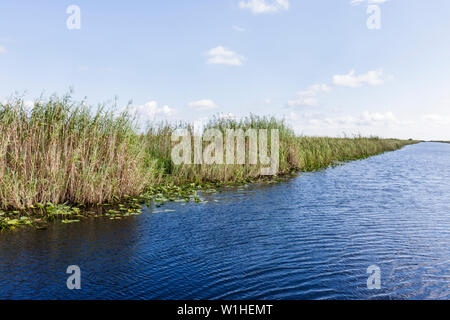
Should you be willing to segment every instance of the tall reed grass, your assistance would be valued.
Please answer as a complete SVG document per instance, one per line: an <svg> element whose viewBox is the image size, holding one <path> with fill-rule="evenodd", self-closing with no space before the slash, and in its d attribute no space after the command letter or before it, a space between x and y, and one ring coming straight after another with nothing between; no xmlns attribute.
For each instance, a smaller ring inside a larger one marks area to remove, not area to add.
<svg viewBox="0 0 450 320"><path fill-rule="evenodd" d="M146 157L140 136L136 134L134 125L130 117L124 113L117 117L101 108L93 114L82 102L73 102L68 95L61 99L54 97L45 102L36 103L31 111L27 111L22 100L16 99L0 106L0 199L2 208L27 208L38 203L50 202L55 204L65 202L88 204L115 201L127 194L139 194L151 179L151 164L145 163Z"/></svg>
<svg viewBox="0 0 450 320"><path fill-rule="evenodd" d="M185 123L174 125L167 124L152 126L144 133L139 133L133 117L125 112L118 115L101 107L94 112L82 102L73 101L69 95L60 98L52 97L44 101L36 102L31 110L25 109L23 99L13 99L0 105L0 209L23 209L49 202L53 204L67 203L87 205L116 202L127 196L137 196L151 186L170 183L180 184L213 182L224 183L248 181L259 177L259 166L247 165L173 165L170 155L172 146L171 135L176 128L186 128L192 132L192 127ZM251 116L238 121L234 120L215 118L207 124L205 128L217 128L225 132L226 128L280 129L280 160L279 175L294 171L310 171L327 167L335 162L359 159L387 151L395 150L415 141L357 137L351 138L308 137L298 136L283 122L274 118Z"/></svg>

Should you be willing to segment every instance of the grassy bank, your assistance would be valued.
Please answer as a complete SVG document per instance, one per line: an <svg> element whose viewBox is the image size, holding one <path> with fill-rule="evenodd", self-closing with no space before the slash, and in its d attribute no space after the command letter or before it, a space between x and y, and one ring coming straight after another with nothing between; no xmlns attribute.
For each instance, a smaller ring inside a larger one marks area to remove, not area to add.
<svg viewBox="0 0 450 320"><path fill-rule="evenodd" d="M126 198L136 198L144 194L160 194L164 185L168 188L175 188L174 185L199 185L207 183L221 184L249 182L259 178L260 165L174 165L171 160L171 133L178 128L192 129L189 124L151 126L144 134L138 131L133 117L126 113L118 115L100 107L95 113L82 102L72 101L68 95L62 98L53 97L44 102L36 103L31 110L25 108L22 99L14 99L0 105L0 210L12 210L25 214L36 210L68 203L71 208L108 203L117 203ZM238 121L215 118L207 124L205 128L218 128L224 132L228 128L280 129L280 158L279 175L295 171L310 171L327 167L335 162L359 159L387 151L395 150L414 141L358 137L351 138L299 137L282 121L271 118L252 116Z"/></svg>

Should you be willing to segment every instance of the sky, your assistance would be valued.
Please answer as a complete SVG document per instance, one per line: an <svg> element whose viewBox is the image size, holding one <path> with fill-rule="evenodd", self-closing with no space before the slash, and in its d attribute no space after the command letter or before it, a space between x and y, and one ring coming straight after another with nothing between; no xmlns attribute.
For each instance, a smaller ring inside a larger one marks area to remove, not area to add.
<svg viewBox="0 0 450 320"><path fill-rule="evenodd" d="M17 93L29 101L56 93L61 95L73 88L75 100L87 97L89 104L112 103L116 97L120 106L130 105L141 123L149 121L201 121L214 116L239 118L251 114L275 116L284 119L298 134L327 136L374 135L384 137L450 140L450 2L446 0L200 0L185 1L175 0L155 1L23 0L19 1L3 0L0 4L0 102Z"/></svg>

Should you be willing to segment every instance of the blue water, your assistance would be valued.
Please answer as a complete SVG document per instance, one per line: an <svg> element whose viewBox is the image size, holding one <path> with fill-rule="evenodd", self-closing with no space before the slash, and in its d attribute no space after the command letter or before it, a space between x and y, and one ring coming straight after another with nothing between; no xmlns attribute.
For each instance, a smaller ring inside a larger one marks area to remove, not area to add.
<svg viewBox="0 0 450 320"><path fill-rule="evenodd" d="M210 202L203 204L172 204L165 207L176 212L152 213L152 208L146 208L144 214L118 221L91 219L72 225L55 224L46 230L5 233L0 235L0 299L262 299L450 299L450 144L422 143L381 155L313 173L302 174L281 183L227 189L216 194L203 196ZM81 269L81 290L68 290L66 285L68 265L78 265ZM372 291L367 288L367 267L377 265L381 271L381 289Z"/></svg>

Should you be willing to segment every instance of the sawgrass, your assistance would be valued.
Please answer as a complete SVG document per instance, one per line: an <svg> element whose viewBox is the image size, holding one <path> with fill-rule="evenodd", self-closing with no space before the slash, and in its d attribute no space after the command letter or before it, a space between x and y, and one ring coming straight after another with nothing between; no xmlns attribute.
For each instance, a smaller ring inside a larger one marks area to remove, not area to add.
<svg viewBox="0 0 450 320"><path fill-rule="evenodd" d="M103 203L116 203L127 197L137 197L154 186L174 184L205 183L209 182L218 184L247 182L259 178L260 165L174 165L171 159L171 135L176 128L186 128L192 132L192 127L188 123L154 125L148 128L145 133L138 131L133 117L125 112L118 114L101 107L94 110L82 102L73 101L69 95L59 98L54 96L44 101L36 102L31 110L26 108L22 99L11 99L0 106L0 208L6 210L16 209L23 210L47 203L54 205L66 203L85 206ZM336 162L360 159L384 152L398 149L415 141L410 141L369 137L338 138L297 136L283 121L270 117L250 116L240 120L214 118L204 128L216 128L224 132L227 128L256 129L278 129L280 138L280 158L279 175L297 171L311 171L328 167Z"/></svg>

